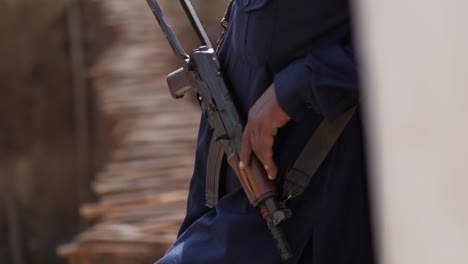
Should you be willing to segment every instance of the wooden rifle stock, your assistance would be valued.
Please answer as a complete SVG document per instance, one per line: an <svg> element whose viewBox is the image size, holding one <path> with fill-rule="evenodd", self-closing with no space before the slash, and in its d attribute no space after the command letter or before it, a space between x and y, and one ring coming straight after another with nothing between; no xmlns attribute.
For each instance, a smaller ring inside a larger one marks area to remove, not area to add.
<svg viewBox="0 0 468 264"><path fill-rule="evenodd" d="M250 165L243 169L239 168L239 158L237 154L235 154L228 158L228 162L237 175L245 193L253 207L257 208L266 222L278 249L282 260L286 261L292 258L292 254L285 236L279 223L281 223L291 217L291 213L289 209L280 208L280 204L278 202L278 196L275 183L267 177L267 173L261 163L255 155L252 156Z"/></svg>
<svg viewBox="0 0 468 264"><path fill-rule="evenodd" d="M239 164L239 158L237 155L233 155L233 157L229 157L228 160L229 165L231 166L237 175L249 200L249 201L254 207L258 207L259 203L262 201L262 197L266 197L269 194L276 194L276 187L273 181L267 178L267 174L264 168L258 159L253 155L249 166L244 169L240 169Z"/></svg>

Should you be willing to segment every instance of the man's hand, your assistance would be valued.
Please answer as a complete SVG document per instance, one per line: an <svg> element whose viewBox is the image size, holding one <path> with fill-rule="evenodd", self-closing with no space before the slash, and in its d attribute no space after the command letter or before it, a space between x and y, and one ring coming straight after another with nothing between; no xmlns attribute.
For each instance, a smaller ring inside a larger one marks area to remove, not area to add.
<svg viewBox="0 0 468 264"><path fill-rule="evenodd" d="M278 102L273 83L255 103L249 111L248 121L244 131L240 161L240 167L243 168L250 165L251 154L254 154L264 166L270 180L276 179L277 171L277 167L273 160L273 147L274 137L279 129L287 123L291 118L283 111Z"/></svg>

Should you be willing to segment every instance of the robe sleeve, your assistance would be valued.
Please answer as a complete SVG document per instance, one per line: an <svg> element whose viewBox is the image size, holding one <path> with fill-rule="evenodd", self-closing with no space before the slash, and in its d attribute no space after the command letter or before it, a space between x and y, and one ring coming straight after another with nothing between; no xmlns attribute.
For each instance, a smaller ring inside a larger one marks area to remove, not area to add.
<svg viewBox="0 0 468 264"><path fill-rule="evenodd" d="M280 105L287 114L295 121L299 121L305 118L308 111L313 111L322 115L329 120L333 120L353 105L357 103L359 92L359 84L357 68L354 56L354 52L351 45L334 45L317 50L308 54L304 57L296 60L291 63L285 68L276 74L274 78L275 90Z"/></svg>

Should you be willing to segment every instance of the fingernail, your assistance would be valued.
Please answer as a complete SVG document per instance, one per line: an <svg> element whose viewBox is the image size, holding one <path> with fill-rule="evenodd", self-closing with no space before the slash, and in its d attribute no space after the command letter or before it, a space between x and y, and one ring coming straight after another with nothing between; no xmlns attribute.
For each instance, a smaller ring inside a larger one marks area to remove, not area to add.
<svg viewBox="0 0 468 264"><path fill-rule="evenodd" d="M266 164L264 167L265 170L268 170L269 168Z"/></svg>
<svg viewBox="0 0 468 264"><path fill-rule="evenodd" d="M243 169L245 168L245 166L244 162L241 161L239 164L239 167Z"/></svg>
<svg viewBox="0 0 468 264"><path fill-rule="evenodd" d="M268 173L268 178L271 180L273 180L273 177L269 174Z"/></svg>

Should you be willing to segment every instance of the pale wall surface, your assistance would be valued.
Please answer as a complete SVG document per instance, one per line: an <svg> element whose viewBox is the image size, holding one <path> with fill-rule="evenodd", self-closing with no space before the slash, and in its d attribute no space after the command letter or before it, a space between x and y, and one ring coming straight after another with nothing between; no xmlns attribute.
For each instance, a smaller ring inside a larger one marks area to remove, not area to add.
<svg viewBox="0 0 468 264"><path fill-rule="evenodd" d="M360 0L357 10L360 17L362 52L364 56L367 94L365 101L371 129L375 203L374 207L378 215L382 259L384 264L426 264L437 263L468 264L468 170L467 166L468 150L468 122L466 101L468 96L468 20L466 13L468 2L461 0L398 0L388 1Z"/></svg>

